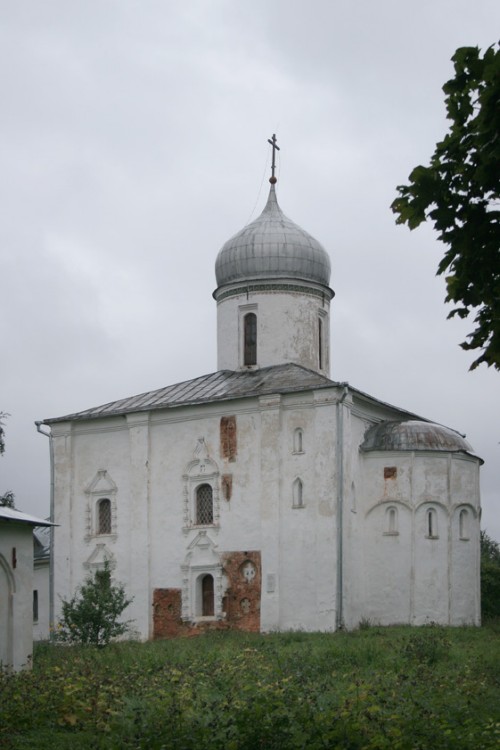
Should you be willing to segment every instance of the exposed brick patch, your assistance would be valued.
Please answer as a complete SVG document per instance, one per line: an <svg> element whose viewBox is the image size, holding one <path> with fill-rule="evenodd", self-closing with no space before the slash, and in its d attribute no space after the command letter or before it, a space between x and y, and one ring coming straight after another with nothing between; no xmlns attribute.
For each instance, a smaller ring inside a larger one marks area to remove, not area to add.
<svg viewBox="0 0 500 750"><path fill-rule="evenodd" d="M220 447L221 457L229 460L230 461L235 461L237 453L237 441L236 416L227 416L221 417L220 424Z"/></svg>
<svg viewBox="0 0 500 750"><path fill-rule="evenodd" d="M227 624L223 621L214 621L199 623L184 622L181 617L182 609L182 594L181 589L169 588L164 589L154 589L153 594L153 638L170 638L182 636L190 637L198 635L209 630L219 630L228 628Z"/></svg>
<svg viewBox="0 0 500 750"><path fill-rule="evenodd" d="M153 637L155 638L179 636L184 630L185 626L181 618L182 609L181 598L181 589L173 589L155 589L153 593Z"/></svg>
<svg viewBox="0 0 500 750"><path fill-rule="evenodd" d="M194 636L210 630L224 630L233 629L252 632L260 632L261 568L261 551L235 551L222 553L221 561L228 584L223 600L224 620L194 623L184 622L182 618L182 589L172 588L158 588L153 590L153 638L169 638L181 636Z"/></svg>
<svg viewBox="0 0 500 750"><path fill-rule="evenodd" d="M260 632L261 575L261 556L260 551L234 551L223 553L221 557L225 574L228 580L228 586L224 599L224 610L226 614L226 624L233 629L255 632Z"/></svg>
<svg viewBox="0 0 500 750"><path fill-rule="evenodd" d="M384 467L384 479L393 479L397 477L397 467Z"/></svg>
<svg viewBox="0 0 500 750"><path fill-rule="evenodd" d="M225 500L228 501L231 499L232 493L232 479L233 479L231 474L225 474L221 476L222 493Z"/></svg>

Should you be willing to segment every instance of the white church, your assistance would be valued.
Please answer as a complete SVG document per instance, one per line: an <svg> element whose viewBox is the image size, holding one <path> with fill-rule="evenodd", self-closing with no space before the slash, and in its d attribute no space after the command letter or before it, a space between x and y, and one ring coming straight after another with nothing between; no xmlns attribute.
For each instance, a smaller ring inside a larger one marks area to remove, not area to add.
<svg viewBox="0 0 500 750"><path fill-rule="evenodd" d="M218 350L218 372L69 415L45 420L52 433L54 472L54 581L56 616L61 597L69 598L86 576L109 560L115 580L123 582L133 601L126 613L143 639L214 629L335 631L368 622L375 624L480 624L479 552L479 469L481 461L461 434L330 379L330 259L320 243L284 215L276 197L273 136L273 165L269 198L261 215L225 243L215 261Z"/></svg>

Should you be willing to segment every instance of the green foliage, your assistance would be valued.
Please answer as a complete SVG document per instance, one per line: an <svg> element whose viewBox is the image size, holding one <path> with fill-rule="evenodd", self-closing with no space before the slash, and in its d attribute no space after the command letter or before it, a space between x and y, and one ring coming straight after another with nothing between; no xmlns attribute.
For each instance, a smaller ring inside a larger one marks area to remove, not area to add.
<svg viewBox="0 0 500 750"><path fill-rule="evenodd" d="M483 531L481 531L481 609L483 618L500 617L500 547L498 543L493 540Z"/></svg>
<svg viewBox="0 0 500 750"><path fill-rule="evenodd" d="M0 506L12 508L14 508L15 498L14 493L11 491L7 491L7 492L0 496Z"/></svg>
<svg viewBox="0 0 500 750"><path fill-rule="evenodd" d="M276 634L212 633L195 638L139 643L112 643L106 650L43 644L35 650L33 671L12 676L0 675L0 747L10 750L32 747L43 749L198 750L277 750L342 748L376 750L405 750L413 748L440 750L497 749L500 738L500 723L498 719L500 639L491 628L443 628L435 626L417 629L377 627L351 633L323 634Z"/></svg>
<svg viewBox="0 0 500 750"><path fill-rule="evenodd" d="M370 618L362 617L359 623L359 628L362 630L366 630L374 626Z"/></svg>
<svg viewBox="0 0 500 750"><path fill-rule="evenodd" d="M5 430L4 423L5 418L9 416L9 414L5 412L0 412L0 456L5 452Z"/></svg>
<svg viewBox="0 0 500 750"><path fill-rule="evenodd" d="M0 457L5 451L5 435L4 422L5 418L9 416L9 414L5 412L0 412ZM0 496L0 506L14 508L15 502L15 497L13 491L8 491L1 495Z"/></svg>
<svg viewBox="0 0 500 750"><path fill-rule="evenodd" d="M440 660L447 656L450 646L450 641L446 634L445 628L433 624L421 628L415 629L410 635L407 641L403 646L402 651L404 658L417 664L430 666L434 665Z"/></svg>
<svg viewBox="0 0 500 750"><path fill-rule="evenodd" d="M113 639L130 631L130 621L124 622L119 621L120 616L133 599L127 599L123 585L112 585L110 563L106 562L103 570L96 570L93 576L89 576L86 581L69 601L62 600L62 617L57 633L58 639L67 642L88 645L105 646Z"/></svg>
<svg viewBox="0 0 500 750"><path fill-rule="evenodd" d="M500 567L500 545L488 536L485 531L480 531L480 538L481 560L488 561L497 565Z"/></svg>
<svg viewBox="0 0 500 750"><path fill-rule="evenodd" d="M437 274L446 274L447 293L446 301L458 304L447 317L458 316L465 319L474 308L476 327L461 345L464 349L480 349L483 353L471 364L471 370L483 362L500 370L500 138L500 46L496 43L481 56L479 48L467 47L458 49L453 57L455 76L443 86L448 118L451 122L449 133L437 145L428 167L418 166L411 172L409 185L398 186L399 197L390 206L398 216L397 223L406 223L412 230L428 219L432 221L440 239L448 247L438 267Z"/></svg>

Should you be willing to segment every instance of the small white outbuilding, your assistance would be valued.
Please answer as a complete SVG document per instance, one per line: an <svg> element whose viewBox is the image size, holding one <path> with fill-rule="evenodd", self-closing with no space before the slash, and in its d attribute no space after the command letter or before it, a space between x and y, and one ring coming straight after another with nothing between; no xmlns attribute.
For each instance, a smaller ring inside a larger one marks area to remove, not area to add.
<svg viewBox="0 0 500 750"><path fill-rule="evenodd" d="M0 506L0 668L15 671L31 667L33 644L34 545L33 528L51 526L51 523L8 507Z"/></svg>
<svg viewBox="0 0 500 750"><path fill-rule="evenodd" d="M234 628L265 631L295 629L332 631L341 627L355 628L362 620L385 624L438 622L445 624L479 624L479 459L461 434L330 379L330 259L321 244L284 215L277 202L274 175L264 212L225 244L216 259L218 336L218 372L63 417L45 420L52 432L55 486L55 591L67 599L88 573L108 560L133 601L127 613L143 638L168 636L204 627Z"/></svg>

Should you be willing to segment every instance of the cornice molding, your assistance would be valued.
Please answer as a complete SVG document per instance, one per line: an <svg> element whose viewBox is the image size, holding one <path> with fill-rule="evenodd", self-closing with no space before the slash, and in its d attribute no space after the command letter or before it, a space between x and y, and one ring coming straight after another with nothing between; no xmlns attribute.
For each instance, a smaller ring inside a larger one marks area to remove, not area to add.
<svg viewBox="0 0 500 750"><path fill-rule="evenodd" d="M213 295L218 303L230 297L245 295L252 293L272 293L283 292L297 294L304 294L330 301L334 295L334 291L327 287L323 289L306 285L275 282L277 283L265 283L253 282L242 286L238 286L231 289L226 289L220 288L214 291Z"/></svg>

